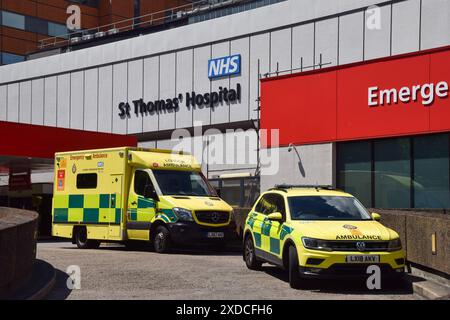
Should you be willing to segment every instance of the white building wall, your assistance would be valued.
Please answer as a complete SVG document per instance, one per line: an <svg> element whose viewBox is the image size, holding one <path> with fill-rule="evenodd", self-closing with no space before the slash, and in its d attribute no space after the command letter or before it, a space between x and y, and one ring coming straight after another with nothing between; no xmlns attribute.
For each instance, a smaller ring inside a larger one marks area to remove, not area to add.
<svg viewBox="0 0 450 320"><path fill-rule="evenodd" d="M410 0L403 2L399 2L392 5L392 54L401 54L420 50L420 29L421 17L421 0Z"/></svg>
<svg viewBox="0 0 450 320"><path fill-rule="evenodd" d="M19 122L24 123L31 123L31 93L32 95L31 86L31 81L24 81L19 84L19 90L20 94L19 99Z"/></svg>
<svg viewBox="0 0 450 320"><path fill-rule="evenodd" d="M98 103L99 97L98 93L99 83L99 68L89 69L84 72L85 81L84 82L84 95L83 99L84 103L84 130L91 131L98 131L98 119L103 117L99 113Z"/></svg>
<svg viewBox="0 0 450 320"><path fill-rule="evenodd" d="M41 77L41 79L37 79L32 81L31 90L31 110L32 114L31 115L31 123L37 125L44 125L44 81Z"/></svg>
<svg viewBox="0 0 450 320"><path fill-rule="evenodd" d="M287 147L279 148L279 164L278 169L275 174L266 175L264 174L261 175L261 190L267 190L277 184L290 184L313 185L334 185L335 168L334 170L335 144L325 144L297 146L298 155L294 149L289 152ZM272 160L267 158L267 153L262 151L262 162L267 163Z"/></svg>
<svg viewBox="0 0 450 320"><path fill-rule="evenodd" d="M289 0L281 3L186 26L68 53L0 67L0 117L9 121L113 133L131 134L191 127L194 121L201 121L204 126L257 119L258 77L258 60L261 74L295 68L299 68L303 57L303 67L318 63L322 53L322 63L330 63L327 67L435 47L449 44L450 3L445 0L406 0L380 7L380 28L367 29L364 17L366 7L382 1L340 0L331 2L327 0ZM242 88L241 101L232 105L202 106L189 109L182 100L178 112L165 111L142 117L132 113L129 119L119 119L119 102L128 102L132 108L132 100L143 98L145 102L171 98L192 91L203 94L224 87L235 87L239 82ZM231 54L242 54L241 75L211 80L207 77L207 60Z"/></svg>
<svg viewBox="0 0 450 320"><path fill-rule="evenodd" d="M98 132L112 132L112 123L113 115L118 117L118 113L114 108L113 112L113 101L112 103L113 95L112 91L113 83L113 70L112 66L106 66L98 68L98 95L97 99L98 103Z"/></svg>

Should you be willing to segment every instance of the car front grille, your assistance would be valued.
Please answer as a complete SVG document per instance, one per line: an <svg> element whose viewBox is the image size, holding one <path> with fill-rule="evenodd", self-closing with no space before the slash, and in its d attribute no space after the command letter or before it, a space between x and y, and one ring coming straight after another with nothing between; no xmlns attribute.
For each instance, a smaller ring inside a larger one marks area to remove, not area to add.
<svg viewBox="0 0 450 320"><path fill-rule="evenodd" d="M195 215L197 219L200 223L217 224L223 224L228 222L230 213L225 211L195 211Z"/></svg>
<svg viewBox="0 0 450 320"><path fill-rule="evenodd" d="M338 275L367 275L367 268L372 264L359 264L355 265L347 264L333 264L330 268L326 269L323 270L324 275L326 273ZM387 264L375 264L380 267L382 274L388 274L393 272L393 269Z"/></svg>
<svg viewBox="0 0 450 320"><path fill-rule="evenodd" d="M334 251L350 251L373 252L377 252L388 251L388 247L389 243L388 241L330 241L326 244ZM365 246L365 250L359 250L357 244L359 242L363 242Z"/></svg>

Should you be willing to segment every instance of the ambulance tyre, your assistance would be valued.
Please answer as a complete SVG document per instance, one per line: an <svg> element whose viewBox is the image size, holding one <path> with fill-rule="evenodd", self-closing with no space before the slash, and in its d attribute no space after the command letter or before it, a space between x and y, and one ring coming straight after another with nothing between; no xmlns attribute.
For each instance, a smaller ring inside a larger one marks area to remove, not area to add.
<svg viewBox="0 0 450 320"><path fill-rule="evenodd" d="M289 283L291 288L298 289L302 288L302 283L299 271L299 267L297 250L292 244L289 248L289 262L288 266L289 278Z"/></svg>
<svg viewBox="0 0 450 320"><path fill-rule="evenodd" d="M170 233L166 227L162 225L161 225L156 228L153 239L153 244L155 252L160 253L166 253L170 251L171 245Z"/></svg>
<svg viewBox="0 0 450 320"><path fill-rule="evenodd" d="M74 239L76 244L79 249L95 249L99 247L100 246L100 242L96 240L87 239L87 231L85 227L77 227L75 228L74 229Z"/></svg>
<svg viewBox="0 0 450 320"><path fill-rule="evenodd" d="M244 258L247 268L251 270L258 270L261 268L262 264L261 262L257 260L257 258L255 254L255 250L253 241L252 237L249 233L245 238L244 245Z"/></svg>

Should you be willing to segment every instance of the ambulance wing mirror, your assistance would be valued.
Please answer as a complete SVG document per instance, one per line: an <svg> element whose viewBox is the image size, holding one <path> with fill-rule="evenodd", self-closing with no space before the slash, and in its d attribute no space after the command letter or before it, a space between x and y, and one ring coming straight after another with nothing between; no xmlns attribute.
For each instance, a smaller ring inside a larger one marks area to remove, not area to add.
<svg viewBox="0 0 450 320"><path fill-rule="evenodd" d="M276 212L272 213L268 215L268 219L274 221L279 221L283 220L283 217L281 213L279 212Z"/></svg>
<svg viewBox="0 0 450 320"><path fill-rule="evenodd" d="M382 220L381 219L381 215L377 213L371 213L371 215L373 219L373 220L378 221Z"/></svg>
<svg viewBox="0 0 450 320"><path fill-rule="evenodd" d="M144 189L144 197L150 199L152 199L158 202L159 198L153 185L149 184L147 184Z"/></svg>

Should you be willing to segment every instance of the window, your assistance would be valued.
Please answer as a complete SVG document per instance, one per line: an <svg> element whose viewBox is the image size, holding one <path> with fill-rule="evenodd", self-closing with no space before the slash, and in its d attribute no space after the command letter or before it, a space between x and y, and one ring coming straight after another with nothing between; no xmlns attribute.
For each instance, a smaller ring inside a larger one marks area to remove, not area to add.
<svg viewBox="0 0 450 320"><path fill-rule="evenodd" d="M25 16L15 13L6 11L2 11L2 23L4 26L18 29L25 30Z"/></svg>
<svg viewBox="0 0 450 320"><path fill-rule="evenodd" d="M137 170L135 171L134 184L134 190L137 195L145 196L145 190L146 186L150 185L153 186L153 185L147 172L141 170Z"/></svg>
<svg viewBox="0 0 450 320"><path fill-rule="evenodd" d="M97 187L97 174L95 173L90 173L86 174L78 174L77 176L77 180L76 185L78 189L96 189Z"/></svg>
<svg viewBox="0 0 450 320"><path fill-rule="evenodd" d="M261 213L267 215L272 213L279 212L283 215L284 218L285 214L285 210L284 199L281 195L275 194L265 194L260 200L255 209L256 212Z"/></svg>
<svg viewBox="0 0 450 320"><path fill-rule="evenodd" d="M371 165L372 161L371 156L371 143L366 141L361 142L352 142L339 145L339 156L337 163L337 182L339 186L345 186L345 190L355 196L363 203L369 206L371 205L371 188L372 182Z"/></svg>
<svg viewBox="0 0 450 320"><path fill-rule="evenodd" d="M374 204L376 208L410 208L411 180L411 175L410 142L408 138L397 138L395 139L380 140L374 142L374 159L375 163L374 170L375 203Z"/></svg>
<svg viewBox="0 0 450 320"><path fill-rule="evenodd" d="M216 189L220 191L220 197L228 203L233 206L244 207L248 208L253 206L258 198L260 194L260 181L259 177L241 177L239 178L211 179L209 181Z"/></svg>
<svg viewBox="0 0 450 320"><path fill-rule="evenodd" d="M4 53L0 53L1 57L1 64L5 64L3 65L9 64L21 62L25 60L25 57L23 56L9 53L3 52Z"/></svg>
<svg viewBox="0 0 450 320"><path fill-rule="evenodd" d="M59 36L61 37L65 35L69 32L66 26L64 25L59 24L51 22L48 22L48 35L53 36Z"/></svg>
<svg viewBox="0 0 450 320"><path fill-rule="evenodd" d="M35 17L23 15L7 11L0 11L0 24L5 26L37 33L45 35L54 36L64 36L63 39L68 37L63 35L69 34L69 32L65 25L52 22L42 19Z"/></svg>
<svg viewBox="0 0 450 320"><path fill-rule="evenodd" d="M99 0L69 0L69 2L71 2L88 6L93 7L98 7L99 5Z"/></svg>
<svg viewBox="0 0 450 320"><path fill-rule="evenodd" d="M288 200L292 220L328 220L332 221L337 220L350 220L354 221L365 220L372 220L371 216L364 207L360 204L358 200L352 197L332 196L297 196L293 197L289 197Z"/></svg>
<svg viewBox="0 0 450 320"><path fill-rule="evenodd" d="M12 12L2 11L2 25L18 29L25 30L25 16L18 14Z"/></svg>
<svg viewBox="0 0 450 320"><path fill-rule="evenodd" d="M48 33L48 22L44 20L38 18L26 16L25 19L25 30L45 35L49 34Z"/></svg>
<svg viewBox="0 0 450 320"><path fill-rule="evenodd" d="M357 142L339 143L337 151L337 181L338 187L352 194L369 207L380 208L437 208L446 209L450 208L450 135L446 133L430 135Z"/></svg>
<svg viewBox="0 0 450 320"><path fill-rule="evenodd" d="M162 193L165 195L194 196L217 196L215 191L205 178L201 172L172 170L153 170L153 173Z"/></svg>
<svg viewBox="0 0 450 320"><path fill-rule="evenodd" d="M414 207L421 208L450 208L450 196L449 187L450 183L449 140L449 134L441 134L439 135L433 135L414 138L413 150L414 188Z"/></svg>

